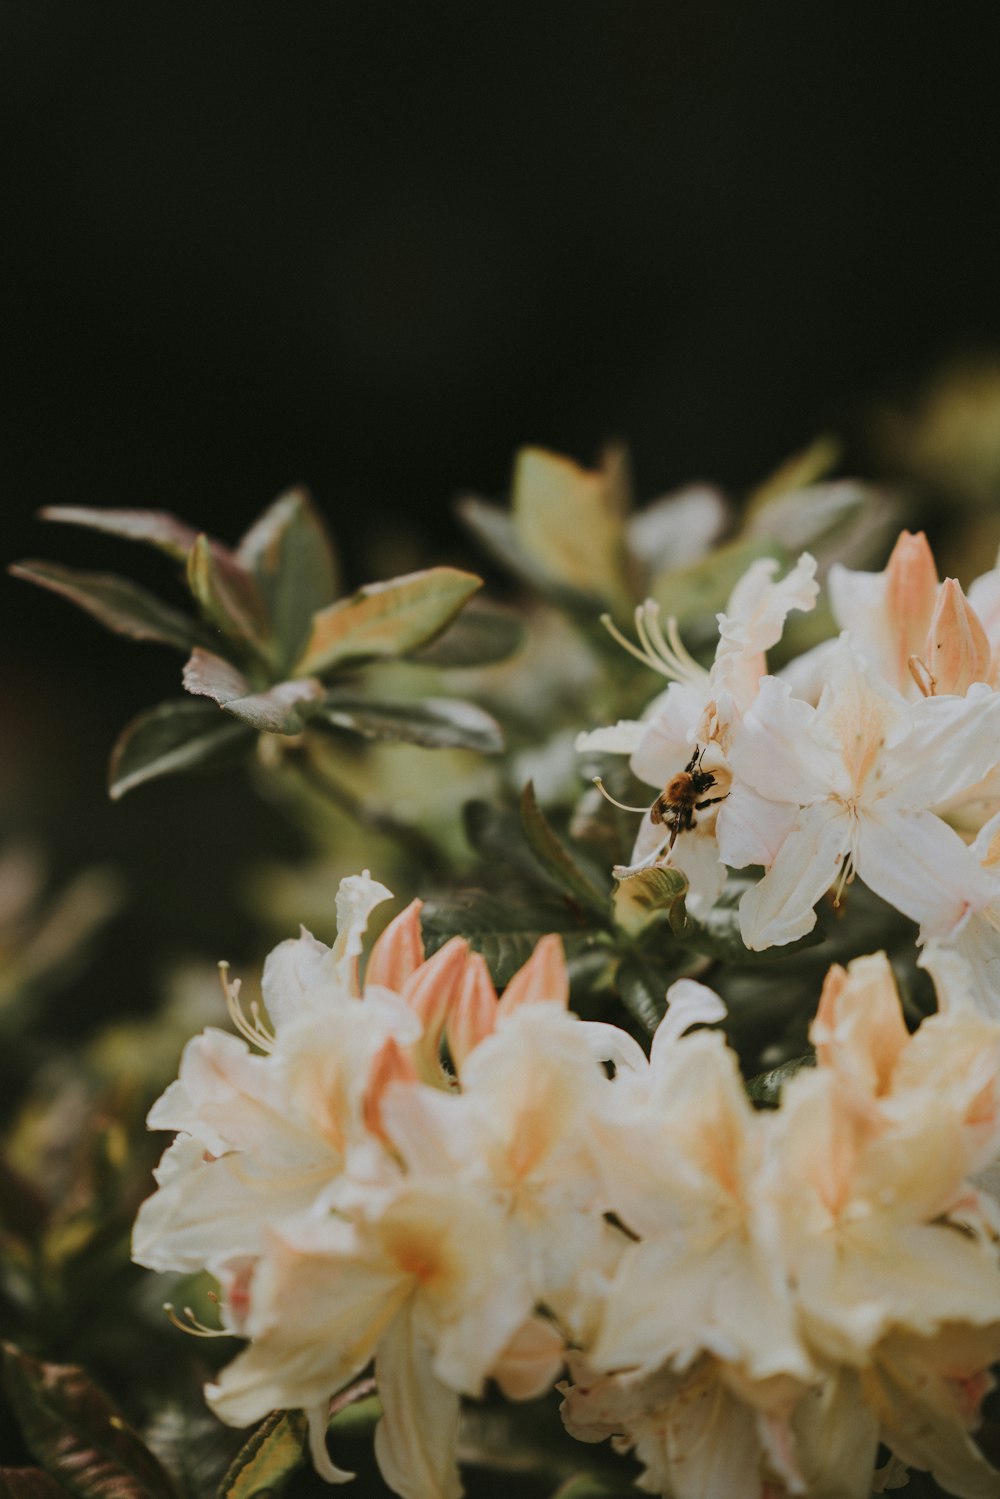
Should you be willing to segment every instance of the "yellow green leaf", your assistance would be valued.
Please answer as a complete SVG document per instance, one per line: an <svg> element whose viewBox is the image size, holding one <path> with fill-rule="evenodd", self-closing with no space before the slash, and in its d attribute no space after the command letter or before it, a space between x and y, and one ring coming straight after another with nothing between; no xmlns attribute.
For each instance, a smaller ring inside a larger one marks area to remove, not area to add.
<svg viewBox="0 0 1000 1499"><path fill-rule="evenodd" d="M478 576L450 567L437 567L362 587L356 594L314 614L310 637L294 672L295 676L321 675L341 666L367 660L404 655L432 641L447 627L483 582Z"/></svg>

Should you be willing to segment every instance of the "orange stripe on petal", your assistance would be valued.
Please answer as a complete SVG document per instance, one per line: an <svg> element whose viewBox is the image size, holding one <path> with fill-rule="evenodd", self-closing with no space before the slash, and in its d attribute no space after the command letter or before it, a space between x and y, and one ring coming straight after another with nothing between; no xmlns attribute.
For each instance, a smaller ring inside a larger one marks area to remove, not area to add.
<svg viewBox="0 0 1000 1499"><path fill-rule="evenodd" d="M447 1036L449 1048L455 1067L459 1071L469 1055L481 1041L495 1029L498 1006L498 998L485 961L481 954L473 952L469 954L466 970L457 998L447 1022Z"/></svg>
<svg viewBox="0 0 1000 1499"><path fill-rule="evenodd" d="M391 1083L416 1081L418 1077L417 1070L408 1052L403 1050L395 1039L390 1037L383 1045L375 1056L369 1075L369 1080L363 1103L363 1118L365 1126L380 1139L387 1140L382 1118L382 1103L386 1090Z"/></svg>
<svg viewBox="0 0 1000 1499"><path fill-rule="evenodd" d="M420 917L422 902L416 899L388 925L372 947L365 975L366 983L380 985L400 993L404 984L425 960Z"/></svg>
<svg viewBox="0 0 1000 1499"><path fill-rule="evenodd" d="M523 1004L548 1001L568 1005L569 995L569 982L562 939L557 935L549 934L539 940L530 958L514 975L507 986L499 1004L498 1011L499 1015L507 1015Z"/></svg>
<svg viewBox="0 0 1000 1499"><path fill-rule="evenodd" d="M403 997L423 1024L423 1035L417 1047L422 1072L426 1081L438 1081L441 1070L438 1059L441 1040L447 1020L458 998L468 959L468 944L461 937L454 937L412 974L402 988Z"/></svg>
<svg viewBox="0 0 1000 1499"><path fill-rule="evenodd" d="M885 571L885 604L887 623L895 638L897 682L907 682L909 657L920 651L934 611L938 585L936 566L931 549L923 531L913 534L903 530L896 542Z"/></svg>

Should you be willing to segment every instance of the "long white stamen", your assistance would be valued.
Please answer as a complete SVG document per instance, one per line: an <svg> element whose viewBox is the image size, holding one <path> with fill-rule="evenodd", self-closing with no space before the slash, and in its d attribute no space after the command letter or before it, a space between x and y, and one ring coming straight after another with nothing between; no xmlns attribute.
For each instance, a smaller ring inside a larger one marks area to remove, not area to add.
<svg viewBox="0 0 1000 1499"><path fill-rule="evenodd" d="M228 980L229 964L223 960L218 963L219 974L229 1014L236 1029L243 1038L266 1053L273 1053L275 1045L275 1037L263 1023L258 1002L252 1001L250 1006L251 1020L246 1017L240 998L241 981L237 979L232 981Z"/></svg>
<svg viewBox="0 0 1000 1499"><path fill-rule="evenodd" d="M841 873L834 894L833 905L835 909L839 909L845 886L853 881L854 873L852 855L849 851L844 857Z"/></svg>
<svg viewBox="0 0 1000 1499"><path fill-rule="evenodd" d="M214 1329L209 1327L196 1318L190 1307L183 1307L183 1315L188 1321L182 1320L176 1313L172 1304L168 1302L164 1304L163 1308L172 1324L181 1331L192 1336L202 1338L213 1338L235 1336L226 1329Z"/></svg>
<svg viewBox="0 0 1000 1499"><path fill-rule="evenodd" d="M648 599L636 608L634 616L639 645L633 644L620 630L608 614L602 615L601 622L618 644L642 664L671 680L694 682L702 681L708 675L690 654L680 638L677 622L673 616L668 617L666 624L666 637L660 623L660 607L654 600Z"/></svg>
<svg viewBox="0 0 1000 1499"><path fill-rule="evenodd" d="M632 643L617 627L610 615L604 613L601 617L601 622L615 641L632 656L651 669L665 675L669 675L662 665Z"/></svg>
<svg viewBox="0 0 1000 1499"><path fill-rule="evenodd" d="M638 807L622 803L612 796L606 788L601 777L593 777L593 783L608 802L626 812L644 814L649 810L648 806Z"/></svg>

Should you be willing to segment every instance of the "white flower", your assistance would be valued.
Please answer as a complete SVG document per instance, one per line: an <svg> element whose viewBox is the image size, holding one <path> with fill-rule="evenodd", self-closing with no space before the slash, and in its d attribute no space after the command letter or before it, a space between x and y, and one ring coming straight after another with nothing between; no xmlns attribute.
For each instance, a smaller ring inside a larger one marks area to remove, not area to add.
<svg viewBox="0 0 1000 1499"><path fill-rule="evenodd" d="M636 626L641 648L637 648L606 620L611 633L628 652L671 681L669 687L649 705L642 721L621 721L615 726L579 735L576 749L630 755L630 767L638 778L660 790L687 764L696 745L705 751L702 768L717 778L713 796L724 796L729 785L726 754L733 730L753 701L766 667L765 652L780 640L786 618L793 609L812 610L818 591L815 560L805 552L784 578L776 582L777 561L764 558L754 562L732 590L725 612L718 615L720 637L713 665L707 670L694 661L682 643L674 618L667 621L665 635L659 623L659 607L650 599L636 610ZM689 907L695 912L714 903L726 878L715 840L715 806L700 814L694 828L676 841L669 860L689 878ZM623 876L647 866L663 855L670 833L647 812L639 829L630 866L620 872Z"/></svg>
<svg viewBox="0 0 1000 1499"><path fill-rule="evenodd" d="M826 683L817 708L792 697L789 686L775 678L763 678L756 700L738 728L729 754L735 782L718 818L720 852L730 866L764 865L766 876L742 898L740 916L743 939L752 950L793 941L813 929L816 903L838 878L843 883L856 871L871 889L934 934L954 932L969 915L989 900L989 878L957 834L929 809L983 776L994 762L1000 727L1000 695L973 686L965 698L932 696L910 704L878 678L845 636L830 659Z"/></svg>

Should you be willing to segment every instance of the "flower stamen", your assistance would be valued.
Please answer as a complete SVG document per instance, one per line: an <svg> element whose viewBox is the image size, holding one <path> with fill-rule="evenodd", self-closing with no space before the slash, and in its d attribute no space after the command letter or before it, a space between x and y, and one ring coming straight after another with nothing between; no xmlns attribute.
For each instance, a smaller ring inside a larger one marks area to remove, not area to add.
<svg viewBox="0 0 1000 1499"><path fill-rule="evenodd" d="M162 1306L170 1322L179 1330L191 1336L202 1338L228 1337L235 1335L224 1328L212 1329L197 1318L190 1307L183 1307L183 1320L176 1313L172 1304L168 1302Z"/></svg>
<svg viewBox="0 0 1000 1499"><path fill-rule="evenodd" d="M649 811L649 806L630 806L619 801L607 790L600 775L592 778L594 784L606 800L621 810L631 813L638 813L644 815Z"/></svg>
<svg viewBox="0 0 1000 1499"><path fill-rule="evenodd" d="M633 657L659 674L673 680L699 683L707 674L689 653L680 637L676 618L670 616L666 623L666 637L659 622L660 608L654 600L648 599L636 608L634 616L639 643L638 647L622 633L609 614L602 614L601 622L615 641Z"/></svg>
<svg viewBox="0 0 1000 1499"><path fill-rule="evenodd" d="M275 1037L263 1022L258 1002L254 999L250 1004L250 1019L248 1019L240 999L241 979L228 980L229 962L222 960L217 964L228 1011L238 1033L252 1045L269 1054L274 1051Z"/></svg>

